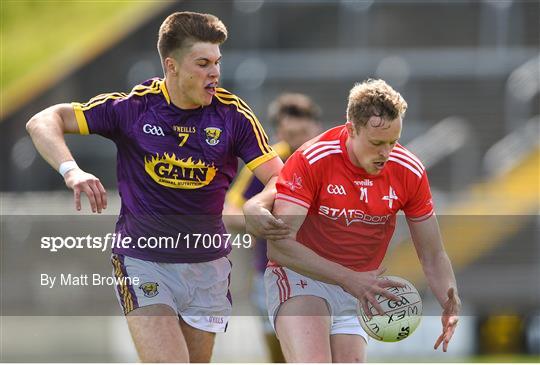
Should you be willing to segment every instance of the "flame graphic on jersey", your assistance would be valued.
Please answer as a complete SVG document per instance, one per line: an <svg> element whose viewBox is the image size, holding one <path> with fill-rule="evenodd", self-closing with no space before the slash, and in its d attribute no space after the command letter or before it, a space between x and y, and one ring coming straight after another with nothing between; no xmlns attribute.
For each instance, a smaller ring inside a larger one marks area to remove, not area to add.
<svg viewBox="0 0 540 365"><path fill-rule="evenodd" d="M167 187L181 189L197 189L208 185L215 177L217 169L213 164L207 164L200 159L196 162L190 157L186 159L177 159L175 154L164 153L161 157L158 154L149 158L145 157L145 171L159 184Z"/></svg>

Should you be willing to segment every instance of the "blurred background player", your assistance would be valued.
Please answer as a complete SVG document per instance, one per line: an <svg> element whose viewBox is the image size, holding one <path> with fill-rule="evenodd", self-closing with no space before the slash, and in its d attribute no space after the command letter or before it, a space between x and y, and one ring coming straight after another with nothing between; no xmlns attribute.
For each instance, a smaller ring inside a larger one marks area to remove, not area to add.
<svg viewBox="0 0 540 365"><path fill-rule="evenodd" d="M390 280L379 278L383 271L380 266L395 228L396 215L400 210L404 211L416 250L431 289L443 308L442 333L436 341L435 350L442 342L445 353L457 324L460 305L453 269L443 246L426 172L420 160L397 142L401 136L402 122L407 106L402 96L382 80L368 80L353 87L349 93L346 124L330 129L297 150L287 161L279 177L273 213L291 227L293 234L286 240L269 240L268 255L271 262L265 273L269 317L276 330L285 358L289 362L361 362L366 360L367 335L360 326L357 315L358 300L366 313L370 313L368 303L374 306L379 314L383 312L376 298L381 296L394 300L400 300L385 287L400 285Z"/></svg>
<svg viewBox="0 0 540 365"><path fill-rule="evenodd" d="M299 93L285 93L278 96L270 105L268 109L268 119L272 124L275 130L277 143L272 146L282 160L286 161L292 153L304 143L321 132L320 119L321 111L319 106L307 96ZM264 273L268 261L266 251L266 239L257 239L253 254L253 267L256 275L253 277L251 298L257 309L264 326L265 338L272 362L279 363L285 361L280 348L279 343L267 318L266 299L264 288ZM235 231L243 231L245 226L244 217L241 209L246 201L261 191L264 187L248 168L244 166L226 196L224 220L228 228Z"/></svg>
<svg viewBox="0 0 540 365"><path fill-rule="evenodd" d="M250 108L241 99L218 86L220 77L221 45L227 38L227 30L224 24L213 15L179 11L167 17L159 29L158 48L165 75L165 79L154 78L134 87L130 94L119 93L101 94L86 103L58 104L38 113L26 125L37 149L47 162L61 173L68 188L73 190L77 210L81 209L80 194L85 193L90 201L92 212L101 213L107 206L107 194L99 179L78 167L64 140L65 133L98 134L114 141L117 147L118 186L122 205L115 231L136 241L140 238L181 236L184 240L179 246L150 248L136 245L113 248L112 265L117 278L139 278L141 285L118 285L117 296L123 310L140 359L145 362L210 362L216 332L225 332L232 305L228 289L231 266L227 258L232 246L195 247L188 236L195 234L217 235L226 233L221 217L225 193L237 170L237 157L241 158L259 179L271 189L283 163L268 144L266 134ZM270 221L272 215L260 213L253 225L257 227L263 214ZM260 201L254 207L264 210L265 202Z"/></svg>

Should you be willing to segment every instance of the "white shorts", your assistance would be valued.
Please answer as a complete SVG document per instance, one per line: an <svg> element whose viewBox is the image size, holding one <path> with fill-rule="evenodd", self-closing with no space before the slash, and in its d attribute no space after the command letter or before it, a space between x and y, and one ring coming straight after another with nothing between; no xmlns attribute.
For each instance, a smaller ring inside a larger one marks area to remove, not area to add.
<svg viewBox="0 0 540 365"><path fill-rule="evenodd" d="M225 332L232 310L232 304L229 289L231 262L225 257L213 261L200 263L163 263L142 260L113 253L111 260L113 267L113 275L121 281L115 290L119 302L126 315L134 309L154 304L165 304L172 308L186 323L195 328L209 332ZM130 278L132 282L138 279L138 285L131 285L125 279L122 283L121 278Z"/></svg>
<svg viewBox="0 0 540 365"><path fill-rule="evenodd" d="M265 274L265 282L267 298L267 305L270 321L275 331L275 318L282 303L293 297L307 295L319 297L325 300L329 309L331 318L331 324L330 335L341 334L361 335L368 342L368 336L359 323L357 312L358 300L338 286L318 281L295 272L287 268L281 267L267 267Z"/></svg>

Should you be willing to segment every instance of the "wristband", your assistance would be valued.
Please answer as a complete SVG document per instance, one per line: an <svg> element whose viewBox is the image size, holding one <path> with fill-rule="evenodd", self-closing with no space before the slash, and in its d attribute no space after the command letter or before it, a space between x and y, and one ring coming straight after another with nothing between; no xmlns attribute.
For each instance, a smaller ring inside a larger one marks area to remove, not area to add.
<svg viewBox="0 0 540 365"><path fill-rule="evenodd" d="M78 166L76 162L72 160L70 160L61 163L58 169L58 172L64 177L66 173L76 168L78 168Z"/></svg>

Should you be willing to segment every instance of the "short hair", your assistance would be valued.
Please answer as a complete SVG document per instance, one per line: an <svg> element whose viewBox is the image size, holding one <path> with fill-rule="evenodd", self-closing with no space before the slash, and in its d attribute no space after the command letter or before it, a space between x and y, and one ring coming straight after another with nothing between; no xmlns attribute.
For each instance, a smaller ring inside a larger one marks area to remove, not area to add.
<svg viewBox="0 0 540 365"><path fill-rule="evenodd" d="M208 42L222 45L226 41L228 34L225 26L220 19L213 15L190 12L175 12L166 18L160 27L157 45L160 56L162 61L169 56L175 51L183 48L189 45L193 42Z"/></svg>
<svg viewBox="0 0 540 365"><path fill-rule="evenodd" d="M277 128L284 117L306 118L318 122L321 114L321 109L313 100L304 94L294 93L284 93L277 97L270 105L268 109L268 116L271 123Z"/></svg>
<svg viewBox="0 0 540 365"><path fill-rule="evenodd" d="M377 79L369 79L356 84L350 91L348 99L347 116L347 120L354 124L354 128L364 127L372 116L376 116L387 121L392 121L399 117L403 117L407 109L407 104L403 97L383 80Z"/></svg>

